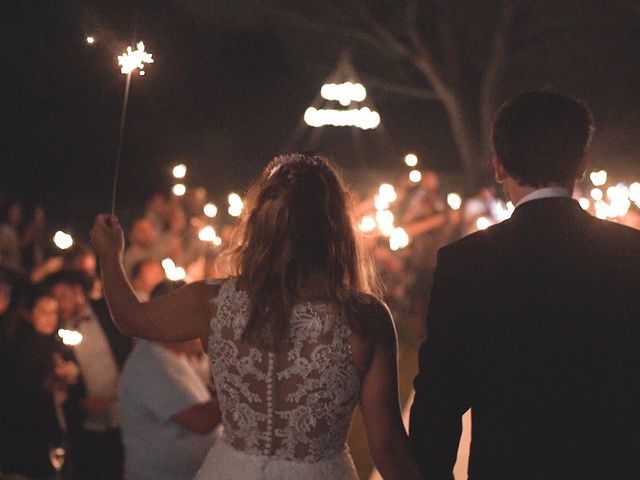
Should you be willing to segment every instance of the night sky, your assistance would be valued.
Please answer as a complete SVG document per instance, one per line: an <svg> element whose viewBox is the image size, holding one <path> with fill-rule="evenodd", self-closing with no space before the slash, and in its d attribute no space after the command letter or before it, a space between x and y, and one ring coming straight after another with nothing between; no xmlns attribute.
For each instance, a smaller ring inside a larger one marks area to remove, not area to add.
<svg viewBox="0 0 640 480"><path fill-rule="evenodd" d="M125 82L114 57L142 38L156 62L146 68L147 76L133 78L126 122L117 210L124 216L136 215L149 193L170 186L170 167L178 162L189 165L188 185L205 185L212 199L221 202L232 189L242 191L272 156L283 151L312 100L346 48L350 49L354 66L361 74L426 88L425 80L397 59L371 51L353 40L288 23L264 7L267 3L288 4L298 11L305 2L212 1L200 0L104 2L22 1L5 8L3 106L5 137L0 172L0 197L44 204L54 224L83 231L96 213L108 210ZM530 2L528 36L522 35L521 55L510 58L499 92L501 100L524 89L548 86L584 98L592 107L599 127L592 150L592 163L622 177L640 177L640 15L626 8L627 2L586 0L561 2L548 0ZM363 167L370 171L401 171L403 154L414 150L424 166L455 175L460 168L443 107L437 102L406 97L375 88L367 90L382 118L381 128L360 134L361 150L357 149L350 129L326 129L318 149L329 154L347 171ZM477 25L492 21L481 16L477 2L460 2L461 25L469 24L469 37L484 32ZM402 2L371 2L379 12ZM97 43L89 47L84 38L94 35Z"/></svg>

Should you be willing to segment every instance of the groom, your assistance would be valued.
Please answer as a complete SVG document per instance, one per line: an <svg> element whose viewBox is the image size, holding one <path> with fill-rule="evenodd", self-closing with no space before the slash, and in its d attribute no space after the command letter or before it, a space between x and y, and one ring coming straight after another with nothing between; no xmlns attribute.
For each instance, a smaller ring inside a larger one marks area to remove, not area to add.
<svg viewBox="0 0 640 480"><path fill-rule="evenodd" d="M587 106L570 97L545 91L523 93L500 108L493 130L495 180L503 184L516 209L509 220L440 249L427 319L427 338L420 351L415 400L411 410L410 437L415 454L427 479L451 479L461 432L461 415L472 408L472 438L469 479L639 479L640 471L640 231L592 217L571 198L575 180L581 178L587 166L585 151L594 128Z"/></svg>

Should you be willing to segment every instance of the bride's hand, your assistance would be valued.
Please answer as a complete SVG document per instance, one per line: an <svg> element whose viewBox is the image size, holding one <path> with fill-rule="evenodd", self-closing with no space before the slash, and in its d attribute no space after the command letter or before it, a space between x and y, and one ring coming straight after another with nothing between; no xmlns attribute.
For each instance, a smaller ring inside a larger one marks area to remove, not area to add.
<svg viewBox="0 0 640 480"><path fill-rule="evenodd" d="M116 217L112 215L101 214L96 217L94 225L90 233L91 242L98 256L103 258L110 257L121 258L124 250L124 238L123 231Z"/></svg>

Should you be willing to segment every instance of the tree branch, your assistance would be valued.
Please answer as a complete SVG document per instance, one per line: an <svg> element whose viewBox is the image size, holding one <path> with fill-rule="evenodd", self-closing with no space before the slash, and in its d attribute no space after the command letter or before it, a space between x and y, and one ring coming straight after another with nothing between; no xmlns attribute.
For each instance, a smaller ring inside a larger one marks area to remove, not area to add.
<svg viewBox="0 0 640 480"><path fill-rule="evenodd" d="M378 90L413 98L430 101L439 100L438 96L434 91L419 87L382 80L375 77L363 74L362 77L366 84L367 88Z"/></svg>
<svg viewBox="0 0 640 480"><path fill-rule="evenodd" d="M374 17L370 10L358 2L357 7L360 14L365 18L375 35L390 48L402 57L406 58L413 61L414 57L413 53L404 43L399 40Z"/></svg>
<svg viewBox="0 0 640 480"><path fill-rule="evenodd" d="M506 65L506 60L513 38L513 33L516 19L522 4L522 0L511 0L503 8L502 12L494 33L492 50L486 66L482 82L480 95L482 119L483 137L483 141L485 144L485 150L488 149L488 139L490 130L491 120L495 108L496 92L499 82L504 72Z"/></svg>
<svg viewBox="0 0 640 480"><path fill-rule="evenodd" d="M295 13L288 9L275 6L262 1L259 5L265 12L271 15L280 22L289 25L295 25L306 30L311 30L319 34L334 34L359 41L372 47L383 51L388 49L390 46L375 36L361 30L339 26L323 22L314 21L302 15Z"/></svg>
<svg viewBox="0 0 640 480"><path fill-rule="evenodd" d="M438 95L443 99L450 96L450 89L446 82L443 74L437 65L432 53L420 37L417 23L418 11L418 4L413 0L409 0L406 5L405 14L407 25L407 32L410 40L417 54L413 64L423 73Z"/></svg>

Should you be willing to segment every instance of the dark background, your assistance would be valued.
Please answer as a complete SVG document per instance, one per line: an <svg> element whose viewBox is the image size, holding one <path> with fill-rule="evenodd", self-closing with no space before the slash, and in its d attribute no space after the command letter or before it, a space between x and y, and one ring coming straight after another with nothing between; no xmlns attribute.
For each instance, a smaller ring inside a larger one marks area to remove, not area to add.
<svg viewBox="0 0 640 480"><path fill-rule="evenodd" d="M3 10L3 140L0 173L0 198L20 198L28 206L43 203L52 223L84 235L95 213L110 209L112 180L125 82L114 57L142 38L155 59L144 77L133 76L126 122L117 212L129 217L138 212L151 192L171 186L170 167L178 162L189 165L187 184L207 186L210 198L220 204L231 190L242 191L272 156L283 151L310 103L346 48L350 49L355 67L393 81L395 72L405 68L404 80L426 88L423 79L392 58L378 55L354 42L275 18L265 6L270 2L234 0L101 2L91 1L6 1ZM526 88L550 86L585 99L592 107L599 127L592 150L592 164L628 182L640 177L640 17L627 2L584 0L563 2L538 1L539 22L552 22L559 27L522 61L510 63L499 94L503 99ZM402 156L412 150L420 156L422 168L433 168L455 176L461 167L449 130L445 111L437 101L423 101L368 87L369 96L382 116L381 128L360 133L361 150L357 150L352 129L328 128L318 146L347 171L403 171ZM484 2L469 2L468 20L472 26ZM304 9L305 2L289 2L293 9ZM97 42L90 47L84 39L92 34ZM395 2L372 2L387 7Z"/></svg>

